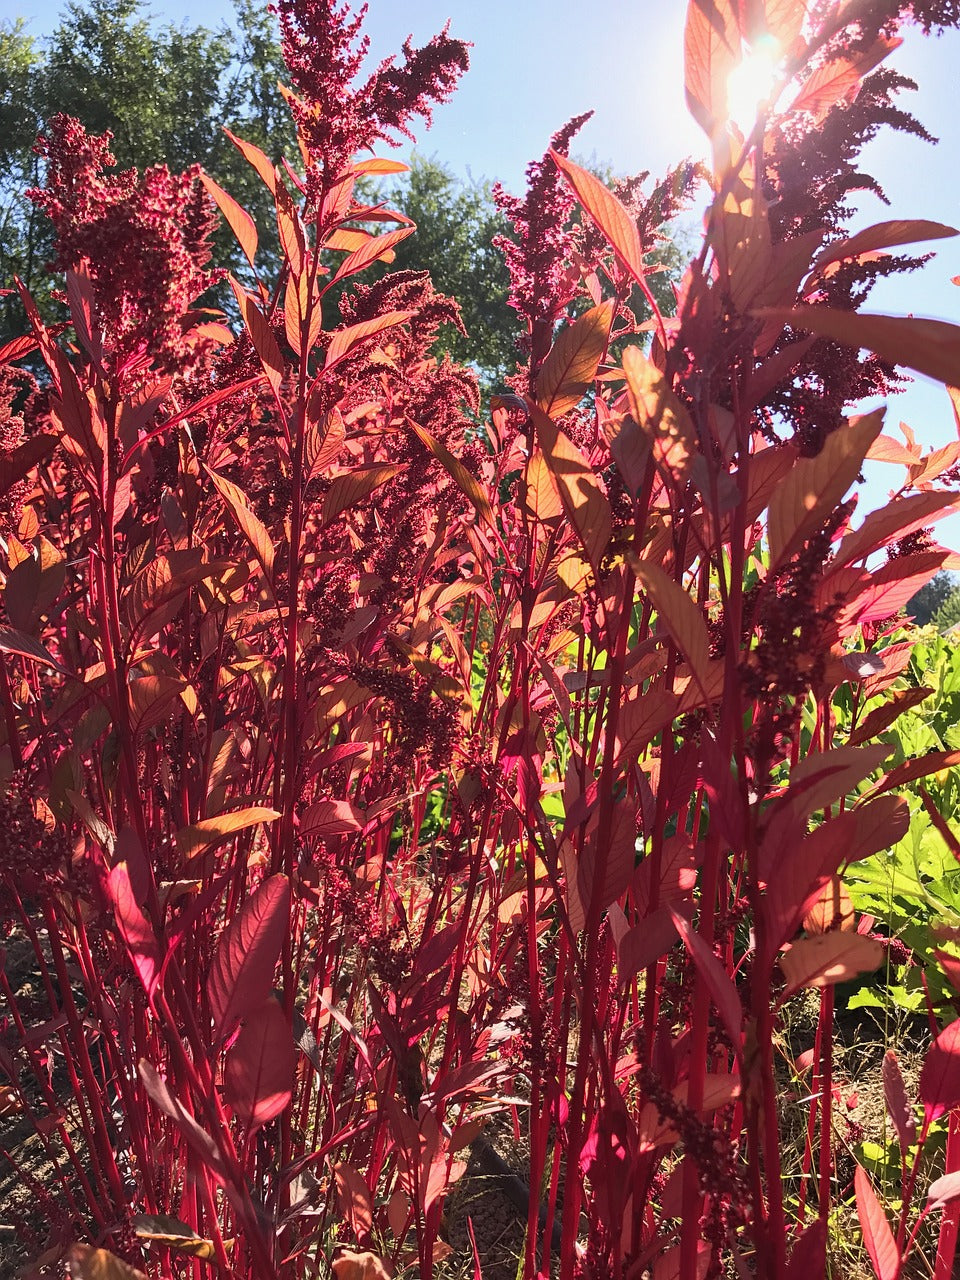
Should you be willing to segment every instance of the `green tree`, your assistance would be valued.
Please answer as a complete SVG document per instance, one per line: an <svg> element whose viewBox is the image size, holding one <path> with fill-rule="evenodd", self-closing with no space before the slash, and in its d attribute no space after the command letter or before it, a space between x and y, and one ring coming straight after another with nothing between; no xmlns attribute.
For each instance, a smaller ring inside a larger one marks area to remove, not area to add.
<svg viewBox="0 0 960 1280"><path fill-rule="evenodd" d="M955 575L942 569L906 603L905 612L914 619L917 625L923 626L933 621L935 616L952 596L960 593Z"/></svg>

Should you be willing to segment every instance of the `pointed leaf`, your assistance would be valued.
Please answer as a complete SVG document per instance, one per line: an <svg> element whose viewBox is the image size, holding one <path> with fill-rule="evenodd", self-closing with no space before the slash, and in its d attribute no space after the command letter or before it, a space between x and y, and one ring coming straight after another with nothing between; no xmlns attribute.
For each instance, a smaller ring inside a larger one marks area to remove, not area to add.
<svg viewBox="0 0 960 1280"><path fill-rule="evenodd" d="M188 858L207 848L221 843L237 832L258 824L275 821L280 815L278 811L260 806L255 806L245 809L232 810L198 822L177 832L176 839L178 851L183 858Z"/></svg>
<svg viewBox="0 0 960 1280"><path fill-rule="evenodd" d="M876 737L891 725L905 711L921 703L934 692L930 687L911 688L894 692L885 703L873 709L860 723L857 728L850 736L851 744L865 743Z"/></svg>
<svg viewBox="0 0 960 1280"><path fill-rule="evenodd" d="M871 1260L877 1280L895 1280L899 1277L901 1261L900 1253L887 1218L873 1188L870 1178L858 1163L856 1167L854 1180L857 1212L863 1234L864 1243Z"/></svg>
<svg viewBox="0 0 960 1280"><path fill-rule="evenodd" d="M576 407L593 384L600 361L606 349L614 316L614 303L609 301L589 309L572 324L563 329L539 370L536 387L538 403L545 413L556 419Z"/></svg>
<svg viewBox="0 0 960 1280"><path fill-rule="evenodd" d="M622 264L638 282L643 282L646 273L643 261L643 249L635 220L617 197L594 175L552 149L549 154L567 178L581 204L604 235Z"/></svg>
<svg viewBox="0 0 960 1280"><path fill-rule="evenodd" d="M960 503L960 497L954 493L930 490L893 501L869 514L858 529L844 535L836 550L832 565L838 567L862 560L877 550L887 545L895 538L901 538L951 513Z"/></svg>
<svg viewBox="0 0 960 1280"><path fill-rule="evenodd" d="M331 336L331 341L326 353L324 369L329 370L348 355L356 345L387 329L402 323L415 314L412 310L399 310L385 313L370 320L343 327L335 331Z"/></svg>
<svg viewBox="0 0 960 1280"><path fill-rule="evenodd" d="M730 0L690 0L687 11L684 39L685 96L688 108L696 121L712 139L728 117L727 88L729 76L741 59L741 40L736 16Z"/></svg>
<svg viewBox="0 0 960 1280"><path fill-rule="evenodd" d="M891 364L904 366L951 386L960 385L960 326L933 319L837 311L817 305L792 311L763 313L787 323L794 329L805 330L855 348L867 348Z"/></svg>
<svg viewBox="0 0 960 1280"><path fill-rule="evenodd" d="M68 1250L66 1258L72 1280L146 1280L144 1273L131 1266L106 1249L93 1247L85 1244L75 1243Z"/></svg>
<svg viewBox="0 0 960 1280"><path fill-rule="evenodd" d="M206 1260L212 1260L216 1255L215 1247L212 1241L200 1236L187 1224L171 1216L163 1215L137 1214L132 1218L132 1225L137 1238L153 1244L160 1245L182 1255L196 1257Z"/></svg>
<svg viewBox="0 0 960 1280"><path fill-rule="evenodd" d="M592 467L579 449L536 404L531 403L529 407L544 460L556 485L566 516L576 531L590 564L597 570L609 544L611 529L611 517L609 501Z"/></svg>
<svg viewBox="0 0 960 1280"><path fill-rule="evenodd" d="M686 479L697 453L697 435L688 411L671 389L663 375L637 347L628 347L623 354L623 369L633 418L649 443L657 464L679 483Z"/></svg>
<svg viewBox="0 0 960 1280"><path fill-rule="evenodd" d="M250 1013L228 1054L224 1071L224 1095L236 1113L253 1129L267 1123L283 1111L291 1101L295 1066L295 1054L291 1028L278 1001L271 995L261 1006Z"/></svg>
<svg viewBox="0 0 960 1280"><path fill-rule="evenodd" d="M211 1171L220 1181L224 1181L223 1161L215 1142L198 1123L179 1100L171 1094L167 1085L153 1066L142 1058L138 1065L140 1078L148 1095L158 1108L172 1120L193 1152L207 1169Z"/></svg>
<svg viewBox="0 0 960 1280"><path fill-rule="evenodd" d="M813 533L817 531L856 480L870 446L882 428L883 408L868 415L853 419L830 434L817 457L800 459L776 488L771 499L768 520L768 534L772 569L793 555Z"/></svg>
<svg viewBox="0 0 960 1280"><path fill-rule="evenodd" d="M381 464L365 467L360 467L336 477L332 480L325 496L322 509L322 525L327 526L341 514L365 499L400 471L401 467L395 464Z"/></svg>
<svg viewBox="0 0 960 1280"><path fill-rule="evenodd" d="M814 267L818 272L829 263L842 261L869 252L923 240L951 237L958 234L957 229L941 223L924 220L899 220L886 221L865 229L851 237L828 245L819 256Z"/></svg>
<svg viewBox="0 0 960 1280"><path fill-rule="evenodd" d="M220 495L234 520L247 540L268 579L272 581L274 561L274 551L273 540L264 525L250 508L246 496L241 489L221 475L204 465L204 469Z"/></svg>
<svg viewBox="0 0 960 1280"><path fill-rule="evenodd" d="M250 214L226 191L205 172L201 172L201 180L208 193L212 196L235 236L250 266L255 268L255 259L258 243L258 237L256 225Z"/></svg>
<svg viewBox="0 0 960 1280"><path fill-rule="evenodd" d="M812 114L819 124L835 105L856 89L861 79L902 43L900 38L891 39L881 38L869 47L849 56L832 58L814 70L804 83L797 96L788 108L788 112L803 111Z"/></svg>
<svg viewBox="0 0 960 1280"><path fill-rule="evenodd" d="M280 351L276 338L270 325L255 302L234 278L230 275L229 280L243 316L245 325L258 356L267 379L275 393L278 392L286 367L286 363Z"/></svg>
<svg viewBox="0 0 960 1280"><path fill-rule="evenodd" d="M305 237L298 213L288 190L283 182L278 182L274 192L277 222L280 242L285 260L293 276L299 278L303 273L305 250Z"/></svg>
<svg viewBox="0 0 960 1280"><path fill-rule="evenodd" d="M155 931L135 898L127 863L121 860L112 867L107 878L108 889L117 925L137 972L148 996L152 998L158 984L161 960L160 947Z"/></svg>
<svg viewBox="0 0 960 1280"><path fill-rule="evenodd" d="M715 954L695 930L691 922L679 912L671 908L674 924L693 960L700 976L709 991L736 1053L740 1054L743 1012L741 1001L736 987Z"/></svg>
<svg viewBox="0 0 960 1280"><path fill-rule="evenodd" d="M24 441L13 449L0 455L0 497L4 496L15 484L24 479L40 463L53 453L58 443L56 435L39 433Z"/></svg>
<svg viewBox="0 0 960 1280"><path fill-rule="evenodd" d="M960 750L932 751L895 767L882 778L876 789L878 793L898 789L923 777L960 765Z"/></svg>
<svg viewBox="0 0 960 1280"><path fill-rule="evenodd" d="M226 1037L238 1020L264 1004L273 986L274 972L290 922L290 888L287 878L278 874L264 881L244 904L240 912L228 925L220 937L208 975L206 987L217 1040Z"/></svg>
<svg viewBox="0 0 960 1280"><path fill-rule="evenodd" d="M710 640L701 612L689 594L662 569L648 561L631 558L631 565L645 592L652 602L660 620L689 666L705 697L709 697L710 681Z"/></svg>
<svg viewBox="0 0 960 1280"><path fill-rule="evenodd" d="M333 1167L333 1171L339 1208L357 1239L362 1242L373 1230L373 1200L365 1179L353 1166L339 1161Z"/></svg>
<svg viewBox="0 0 960 1280"><path fill-rule="evenodd" d="M455 457L443 444L417 423L408 418L407 423L424 445L442 465L461 491L473 505L478 515L489 527L494 528L496 523L493 509L488 498L481 485L460 460Z"/></svg>
<svg viewBox="0 0 960 1280"><path fill-rule="evenodd" d="M926 1052L919 1082L919 1095L928 1120L935 1120L960 1104L960 1020L955 1020L942 1031Z"/></svg>
<svg viewBox="0 0 960 1280"><path fill-rule="evenodd" d="M13 628L0 626L0 651L13 653L54 670L65 676L72 674L59 663L39 641Z"/></svg>
<svg viewBox="0 0 960 1280"><path fill-rule="evenodd" d="M400 228L382 235L370 236L342 261L331 283L359 273L371 264L392 253L396 245L414 233L416 227L410 226Z"/></svg>
<svg viewBox="0 0 960 1280"><path fill-rule="evenodd" d="M271 192L275 193L278 181L276 168L260 148L235 136L230 130L224 127L223 131L230 140L236 146L247 161L258 173Z"/></svg>
<svg viewBox="0 0 960 1280"><path fill-rule="evenodd" d="M938 1178L930 1185L927 1195L927 1205L931 1210L943 1207L960 1197L960 1172L955 1171Z"/></svg>

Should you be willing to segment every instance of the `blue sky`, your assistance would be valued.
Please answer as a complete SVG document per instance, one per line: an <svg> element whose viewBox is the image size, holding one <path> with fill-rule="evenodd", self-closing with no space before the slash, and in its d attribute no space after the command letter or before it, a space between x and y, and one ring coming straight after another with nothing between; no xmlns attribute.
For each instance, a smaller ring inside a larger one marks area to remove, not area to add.
<svg viewBox="0 0 960 1280"><path fill-rule="evenodd" d="M592 108L596 113L574 144L574 155L607 163L623 174L649 168L655 176L685 155L702 153L703 137L686 112L682 94L682 31L685 6L680 0L610 0L597 7L576 0L372 0L366 26L374 60L397 51L406 35L423 44L450 19L452 33L473 43L470 70L451 102L437 110L432 130L419 134L418 147L465 177L500 179L510 190L522 191L524 167L543 153L551 135L571 117ZM919 82L920 90L902 100L941 141L936 147L896 135L880 138L866 152L866 168L877 175L891 200L888 208L872 197L864 199L856 227L894 217L924 217L960 227L960 99L956 69L960 56L960 32L925 38L911 31L890 63ZM960 323L960 291L949 279L960 274L960 239L932 244L938 254L921 275L887 283L871 297L868 310L933 316ZM886 431L893 433L900 418L909 422L923 442L937 446L955 438L956 427L944 390L919 378L907 393L889 402ZM214 0L201 7L186 0L158 0L147 8L159 21L200 23L212 27L231 19L232 5ZM2 0L7 15L26 17L30 31L40 37L54 27L62 5L55 0ZM871 467L866 506L880 506L891 483L900 481L900 469ZM960 548L960 516L942 526L952 546Z"/></svg>

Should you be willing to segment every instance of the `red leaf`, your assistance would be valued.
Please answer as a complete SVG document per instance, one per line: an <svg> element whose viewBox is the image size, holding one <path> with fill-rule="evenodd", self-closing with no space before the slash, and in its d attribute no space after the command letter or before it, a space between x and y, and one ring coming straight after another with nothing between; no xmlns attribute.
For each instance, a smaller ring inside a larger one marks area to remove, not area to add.
<svg viewBox="0 0 960 1280"><path fill-rule="evenodd" d="M278 1001L272 995L246 1018L240 1033L228 1054L224 1071L224 1095L236 1113L253 1128L266 1124L286 1108L292 1096L295 1061L295 1053L291 1028Z"/></svg>
<svg viewBox="0 0 960 1280"><path fill-rule="evenodd" d="M690 922L675 909L671 909L674 924L693 960L700 975L707 987L719 1012L725 1028L736 1053L740 1054L743 1009L736 987L716 956L695 930Z"/></svg>
<svg viewBox="0 0 960 1280"><path fill-rule="evenodd" d="M161 960L160 947L154 930L135 898L127 863L122 860L111 868L107 880L111 903L119 930L148 996L152 998L158 984Z"/></svg>
<svg viewBox="0 0 960 1280"><path fill-rule="evenodd" d="M401 467L395 464L381 464L365 467L360 467L336 477L332 480L325 496L322 509L322 523L326 527L342 513L366 498L400 471Z"/></svg>
<svg viewBox="0 0 960 1280"><path fill-rule="evenodd" d="M928 1189L927 1200L928 1208L933 1209L940 1208L960 1197L960 1171L955 1171L939 1178L932 1183Z"/></svg>
<svg viewBox="0 0 960 1280"><path fill-rule="evenodd" d="M272 580L274 560L274 548L272 538L263 524L250 508L246 496L240 488L205 465L204 469L223 500L225 505L253 551L268 580Z"/></svg>
<svg viewBox="0 0 960 1280"><path fill-rule="evenodd" d="M624 798L616 802L609 830L609 843L606 853L603 882L599 883L597 867L601 858L597 843L599 812L588 827L578 865L578 890L588 918L592 907L602 912L624 893L633 875L636 861L636 801Z"/></svg>
<svg viewBox="0 0 960 1280"><path fill-rule="evenodd" d="M876 789L878 793L898 789L911 782L960 764L960 750L931 751L913 760L909 760L893 769L882 778Z"/></svg>
<svg viewBox="0 0 960 1280"><path fill-rule="evenodd" d="M684 37L685 96L688 108L696 121L711 138L728 117L727 94L728 78L741 59L740 33L731 0L691 0L688 7Z"/></svg>
<svg viewBox="0 0 960 1280"><path fill-rule="evenodd" d="M245 325L269 383L276 393L279 389L286 365L271 327L255 302L232 276L228 278L244 318Z"/></svg>
<svg viewBox="0 0 960 1280"><path fill-rule="evenodd" d="M226 191L207 174L201 173L201 181L220 209L238 242L251 267L255 267L255 259L258 243L258 237L256 225L250 214Z"/></svg>
<svg viewBox="0 0 960 1280"><path fill-rule="evenodd" d="M358 273L387 254L393 252L394 246L414 233L416 227L408 226L380 235L367 237L364 243L352 252L341 263L331 283Z"/></svg>
<svg viewBox="0 0 960 1280"><path fill-rule="evenodd" d="M955 1020L941 1032L927 1051L921 1071L919 1085L919 1093L928 1120L935 1120L960 1104L960 1020Z"/></svg>
<svg viewBox="0 0 960 1280"><path fill-rule="evenodd" d="M951 237L958 234L957 229L937 222L922 220L901 220L886 221L863 230L851 237L828 245L816 260L815 270L819 271L829 263L838 262L877 250L922 240Z"/></svg>
<svg viewBox="0 0 960 1280"><path fill-rule="evenodd" d="M621 983L627 983L637 974L661 958L678 942L678 934L673 919L673 907L665 905L645 917L640 924L626 930L617 941L618 976Z"/></svg>
<svg viewBox="0 0 960 1280"><path fill-rule="evenodd" d="M633 418L652 451L654 459L662 471L679 483L684 481L698 453L696 431L688 411L672 390L663 375L637 347L627 347L623 354L623 370L626 378L628 398Z"/></svg>
<svg viewBox="0 0 960 1280"><path fill-rule="evenodd" d="M301 818L300 828L304 835L308 833L316 837L327 837L354 833L363 830L364 819L359 810L345 800L322 799L311 804Z"/></svg>
<svg viewBox="0 0 960 1280"><path fill-rule="evenodd" d="M785 1280L810 1280L826 1274L827 1221L823 1218L817 1217L803 1232L797 1240L791 1252L785 1275Z"/></svg>
<svg viewBox="0 0 960 1280"><path fill-rule="evenodd" d="M900 1253L888 1221L867 1174L858 1162L855 1173L855 1187L857 1212L863 1234L864 1242L872 1263L877 1280L896 1280L900 1273L901 1259Z"/></svg>
<svg viewBox="0 0 960 1280"><path fill-rule="evenodd" d="M275 193L278 179L276 169L274 165L260 148L235 136L229 129L224 128L224 133L230 139L260 176L271 192Z"/></svg>
<svg viewBox="0 0 960 1280"><path fill-rule="evenodd" d="M826 307L813 306L787 312L764 312L771 317L781 319L795 329L808 331L855 348L869 349L891 364L905 366L951 386L960 384L960 326L933 319L835 311Z"/></svg>
<svg viewBox="0 0 960 1280"><path fill-rule="evenodd" d="M13 653L53 669L65 676L72 674L59 663L39 641L13 628L0 626L0 651Z"/></svg>
<svg viewBox="0 0 960 1280"><path fill-rule="evenodd" d="M819 123L834 106L848 95L857 87L861 79L902 43L902 39L881 39L859 54L831 59L814 70L803 85L798 95L790 105L788 111L804 111L813 114Z"/></svg>
<svg viewBox="0 0 960 1280"><path fill-rule="evenodd" d="M868 415L853 419L830 434L817 457L800 459L776 488L771 499L768 520L771 570L795 553L834 509L857 478L868 450L882 428L883 410L879 409Z"/></svg>
<svg viewBox="0 0 960 1280"><path fill-rule="evenodd" d="M14 485L24 478L40 463L52 454L58 442L56 436L41 433L31 437L9 452L0 456L0 497L4 496Z"/></svg>
<svg viewBox="0 0 960 1280"><path fill-rule="evenodd" d="M885 1053L882 1065L882 1077L886 1108L897 1132L902 1155L906 1158L907 1154L916 1141L916 1120L907 1095L905 1083L901 1072L896 1054L892 1049Z"/></svg>
<svg viewBox="0 0 960 1280"><path fill-rule="evenodd" d="M437 459L454 481L463 494L468 498L483 521L491 528L496 528L496 520L489 499L480 484L460 460L453 455L445 446L420 425L408 418L408 424L430 453Z"/></svg>
<svg viewBox="0 0 960 1280"><path fill-rule="evenodd" d="M551 150L549 154L568 179L585 211L589 214L608 241L623 265L638 282L643 282L646 273L643 261L643 250L635 220L616 196L593 175L556 151Z"/></svg>
<svg viewBox="0 0 960 1280"><path fill-rule="evenodd" d="M277 874L264 881L245 903L239 914L229 924L220 937L207 980L207 993L217 1039L225 1038L239 1019L264 1004L273 986L274 972L284 938L289 929L290 889L286 877Z"/></svg>
<svg viewBox="0 0 960 1280"><path fill-rule="evenodd" d="M340 1161L333 1166L333 1171L339 1208L360 1244L369 1236L373 1228L373 1200L369 1189L362 1175L352 1166Z"/></svg>
<svg viewBox="0 0 960 1280"><path fill-rule="evenodd" d="M954 493L931 490L893 501L868 515L858 529L845 535L837 548L831 567L840 567L864 559L896 538L901 538L949 514L960 502L960 498Z"/></svg>
<svg viewBox="0 0 960 1280"><path fill-rule="evenodd" d="M701 612L689 594L662 569L648 561L631 558L631 565L646 594L652 602L660 620L689 666L705 697L709 698L710 680L710 640Z"/></svg>
<svg viewBox="0 0 960 1280"><path fill-rule="evenodd" d="M538 403L545 413L556 419L575 407L594 383L599 363L606 349L614 316L614 303L609 301L589 309L572 324L564 327L538 372L536 387Z"/></svg>
<svg viewBox="0 0 960 1280"><path fill-rule="evenodd" d="M287 188L282 182L278 182L274 194L279 237L285 259L293 276L298 279L302 274L305 250L305 237L298 213Z"/></svg>
<svg viewBox="0 0 960 1280"><path fill-rule="evenodd" d="M331 335L331 341L326 353L324 369L329 370L348 355L357 344L368 339L385 330L403 322L415 313L406 309L386 313L367 321L360 322L337 330Z"/></svg>
<svg viewBox="0 0 960 1280"><path fill-rule="evenodd" d="M181 1102L170 1093L166 1083L148 1061L141 1059L138 1065L140 1078L148 1095L158 1108L172 1120L191 1149L205 1167L223 1183L224 1177L222 1157L213 1139L198 1123Z"/></svg>

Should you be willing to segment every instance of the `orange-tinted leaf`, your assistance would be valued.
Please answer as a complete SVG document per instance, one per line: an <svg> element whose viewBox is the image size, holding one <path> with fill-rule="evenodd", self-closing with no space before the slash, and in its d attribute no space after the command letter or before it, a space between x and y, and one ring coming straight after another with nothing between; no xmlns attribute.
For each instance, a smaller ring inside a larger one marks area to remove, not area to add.
<svg viewBox="0 0 960 1280"><path fill-rule="evenodd" d="M944 549L899 557L869 572L866 586L846 600L841 615L844 621L860 623L881 620L897 614L940 570L951 554Z"/></svg>
<svg viewBox="0 0 960 1280"><path fill-rule="evenodd" d="M40 463L52 454L57 444L57 438L50 434L40 433L31 437L7 453L0 455L0 497L4 496L14 485L24 478Z"/></svg>
<svg viewBox="0 0 960 1280"><path fill-rule="evenodd" d="M275 193L278 181L276 168L261 149L254 144L243 140L234 135L229 129L224 128L224 133L240 151L248 162L258 173L271 192Z"/></svg>
<svg viewBox="0 0 960 1280"><path fill-rule="evenodd" d="M710 685L710 640L701 612L692 598L679 584L657 565L631 557L631 565L645 592L652 602L659 620L669 633L674 643L688 664L704 696L708 696Z"/></svg>
<svg viewBox="0 0 960 1280"><path fill-rule="evenodd" d="M345 1248L340 1250L330 1265L332 1271L337 1280L392 1280L393 1273L387 1262L378 1255L368 1251L358 1252Z"/></svg>
<svg viewBox="0 0 960 1280"><path fill-rule="evenodd" d="M842 261L872 251L923 240L951 237L958 234L957 229L941 223L924 220L900 220L886 221L865 229L851 237L828 245L818 257L815 266L818 271L829 263Z"/></svg>
<svg viewBox="0 0 960 1280"><path fill-rule="evenodd" d="M338 1206L358 1240L362 1240L369 1235L373 1227L373 1200L369 1189L362 1175L352 1166L339 1161L332 1167L336 1187Z"/></svg>
<svg viewBox="0 0 960 1280"><path fill-rule="evenodd" d="M365 819L361 812L345 800L320 799L309 806L301 818L300 829L304 834L310 834L316 837L328 837L359 832L363 827Z"/></svg>
<svg viewBox="0 0 960 1280"><path fill-rule="evenodd" d="M877 940L852 932L833 932L798 939L780 954L779 964L788 984L781 1000L803 987L818 988L846 981L860 973L869 972L879 968L883 961L883 948Z"/></svg>
<svg viewBox="0 0 960 1280"><path fill-rule="evenodd" d="M891 364L904 366L952 386L960 384L960 326L933 319L835 311L826 307L812 306L788 312L768 313L790 324L792 328L805 330L855 348L869 349Z"/></svg>
<svg viewBox="0 0 960 1280"><path fill-rule="evenodd" d="M411 226L402 228L377 236L370 236L341 262L333 279L336 281L358 273L387 254L392 254L395 246L414 232L415 228Z"/></svg>
<svg viewBox="0 0 960 1280"><path fill-rule="evenodd" d="M697 447L696 431L686 408L674 393L661 373L637 347L628 347L623 354L623 365L631 411L637 424L648 440L658 465L669 473L677 483L684 481L692 466Z"/></svg>
<svg viewBox="0 0 960 1280"><path fill-rule="evenodd" d="M919 1085L919 1096L929 1120L935 1120L960 1104L960 1020L955 1020L946 1027L927 1050L921 1071Z"/></svg>
<svg viewBox="0 0 960 1280"><path fill-rule="evenodd" d="M280 384L286 367L286 363L281 353L272 329L254 301L236 280L231 276L229 280L244 319L245 324L268 381L275 392L279 390Z"/></svg>
<svg viewBox="0 0 960 1280"><path fill-rule="evenodd" d="M676 713L678 699L672 691L659 688L649 692L643 692L621 704L617 727L617 764L635 759L672 720Z"/></svg>
<svg viewBox="0 0 960 1280"><path fill-rule="evenodd" d="M772 569L793 555L822 524L857 478L869 447L881 430L883 410L879 409L868 415L853 419L830 434L817 457L800 459L777 487L770 502L768 521L768 534Z"/></svg>
<svg viewBox="0 0 960 1280"><path fill-rule="evenodd" d="M144 1274L123 1261L108 1250L83 1244L72 1244L67 1254L67 1262L72 1280L146 1280Z"/></svg>
<svg viewBox="0 0 960 1280"><path fill-rule="evenodd" d="M576 530L590 564L596 569L610 544L611 518L609 501L589 462L575 445L537 405L531 403L530 412L536 428L536 436L545 462L556 485L566 516Z"/></svg>
<svg viewBox="0 0 960 1280"><path fill-rule="evenodd" d="M322 511L322 523L327 526L342 513L363 500L400 471L401 467L396 464L380 464L366 467L360 467L336 477L332 480L325 496Z"/></svg>
<svg viewBox="0 0 960 1280"><path fill-rule="evenodd" d="M242 490L231 482L208 467L204 466L205 470L224 502L228 510L248 542L268 579L272 580L274 560L274 550L272 538L260 520L249 507L246 497Z"/></svg>
<svg viewBox="0 0 960 1280"><path fill-rule="evenodd" d="M200 821L177 832L176 839L178 851L183 858L191 857L202 850L219 844L237 832L259 824L276 820L280 815L276 810L256 806L248 808L229 811Z"/></svg>
<svg viewBox="0 0 960 1280"><path fill-rule="evenodd" d="M614 316L614 303L610 300L590 309L562 330L539 371L536 387L538 403L545 413L556 419L574 408L593 385L599 363L606 349Z"/></svg>
<svg viewBox="0 0 960 1280"><path fill-rule="evenodd" d="M901 1259L900 1252L885 1213L876 1195L869 1176L857 1162L854 1179L856 1206L865 1245L878 1280L897 1280L900 1274Z"/></svg>
<svg viewBox="0 0 960 1280"><path fill-rule="evenodd" d="M812 114L818 122L822 121L831 108L856 89L861 79L903 42L900 38L891 39L881 38L868 48L852 55L833 58L815 69L805 82L797 96L787 109L791 112L802 111Z"/></svg>
<svg viewBox="0 0 960 1280"><path fill-rule="evenodd" d="M740 32L732 0L690 0L687 11L684 39L684 70L686 103L693 117L712 139L718 128L728 117L727 92L728 78L741 59Z"/></svg>
<svg viewBox="0 0 960 1280"><path fill-rule="evenodd" d="M275 875L264 881L246 901L238 915L231 920L219 939L207 979L206 989L217 1039L226 1037L239 1019L264 1005L273 986L274 971L280 955L283 939L290 927L290 886L285 876Z"/></svg>
<svg viewBox="0 0 960 1280"><path fill-rule="evenodd" d="M371 320L347 326L334 332L331 337L330 345L327 350L324 368L329 370L347 355L359 343L387 329L403 322L413 315L413 311L392 311L381 315Z"/></svg>
<svg viewBox="0 0 960 1280"><path fill-rule="evenodd" d="M482 520L491 527L495 527L495 518L491 504L481 485L462 463L439 441L425 429L408 417L407 423L427 449L441 464L473 506Z"/></svg>
<svg viewBox="0 0 960 1280"><path fill-rule="evenodd" d="M228 1053L224 1071L224 1095L236 1113L253 1129L267 1123L283 1111L291 1101L295 1063L295 1052L291 1028L277 999L270 995L261 1005L246 1016L241 1031Z"/></svg>
<svg viewBox="0 0 960 1280"><path fill-rule="evenodd" d="M636 801L623 798L614 803L614 811L610 827L602 882L600 878L600 851L597 844L598 822L592 822L588 828L578 863L578 890L588 917L591 910L603 912L626 891L634 872L636 860Z"/></svg>
<svg viewBox="0 0 960 1280"><path fill-rule="evenodd" d="M931 490L896 500L869 514L858 529L845 535L837 548L832 564L837 567L861 560L896 538L901 538L947 515L960 504L960 498L954 493L946 493Z"/></svg>
<svg viewBox="0 0 960 1280"><path fill-rule="evenodd" d="M643 262L643 251L636 222L621 202L599 179L564 156L552 150L550 155L569 181L583 207L601 230L623 265L639 283L646 274Z"/></svg>
<svg viewBox="0 0 960 1280"><path fill-rule="evenodd" d="M216 1256L213 1242L199 1235L187 1224L171 1216L159 1215L137 1214L132 1218L132 1225L137 1238L153 1244L160 1245L182 1255L196 1257L206 1260L211 1260Z"/></svg>
<svg viewBox="0 0 960 1280"><path fill-rule="evenodd" d="M767 31L778 43L782 51L789 52L801 31L807 8L807 0L761 0L761 6Z"/></svg>
<svg viewBox="0 0 960 1280"><path fill-rule="evenodd" d="M359 174L395 174L409 171L409 166L403 162L386 158L373 157L354 163L353 170Z"/></svg>
<svg viewBox="0 0 960 1280"><path fill-rule="evenodd" d="M132 732L136 735L163 722L170 713L179 695L187 687L185 680L163 675L147 675L129 680L127 685Z"/></svg>
<svg viewBox="0 0 960 1280"><path fill-rule="evenodd" d="M807 903L802 923L805 931L811 935L820 935L835 929L845 932L851 932L856 924L854 907L848 891L839 876L833 875L813 900Z"/></svg>
<svg viewBox="0 0 960 1280"><path fill-rule="evenodd" d="M258 241L256 224L250 214L226 191L207 174L203 171L200 176L204 186L215 201L235 236L248 262L254 267Z"/></svg>
<svg viewBox="0 0 960 1280"><path fill-rule="evenodd" d="M881 433L871 446L867 454L869 460L881 461L894 464L899 463L911 467L917 462L920 456L920 447L912 451L892 437Z"/></svg>
<svg viewBox="0 0 960 1280"><path fill-rule="evenodd" d="M283 182L278 182L274 192L279 237L284 256L294 277L298 277L303 273L305 253L305 236L298 212L287 188Z"/></svg>

